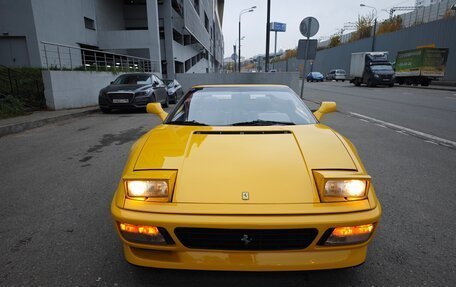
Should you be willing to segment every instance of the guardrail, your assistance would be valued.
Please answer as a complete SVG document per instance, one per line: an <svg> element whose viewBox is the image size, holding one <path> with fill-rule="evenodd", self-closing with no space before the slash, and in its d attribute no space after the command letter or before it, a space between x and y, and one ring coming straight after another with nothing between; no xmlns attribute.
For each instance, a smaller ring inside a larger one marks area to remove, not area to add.
<svg viewBox="0 0 456 287"><path fill-rule="evenodd" d="M67 45L41 41L42 47L43 66L48 69L57 70L78 70L101 71L128 71L155 72L159 71L158 66L158 62L145 58L108 52L99 50L90 49Z"/></svg>

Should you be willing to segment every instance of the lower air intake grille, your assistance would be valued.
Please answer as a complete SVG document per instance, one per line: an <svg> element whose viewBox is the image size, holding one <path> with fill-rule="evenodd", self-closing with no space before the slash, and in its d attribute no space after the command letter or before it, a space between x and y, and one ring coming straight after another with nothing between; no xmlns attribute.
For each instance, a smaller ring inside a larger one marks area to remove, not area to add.
<svg viewBox="0 0 456 287"><path fill-rule="evenodd" d="M309 246L318 234L318 230L313 228L301 229L223 229L201 228L176 228L174 232L180 241L185 247L194 249L239 250L286 250L303 249Z"/></svg>

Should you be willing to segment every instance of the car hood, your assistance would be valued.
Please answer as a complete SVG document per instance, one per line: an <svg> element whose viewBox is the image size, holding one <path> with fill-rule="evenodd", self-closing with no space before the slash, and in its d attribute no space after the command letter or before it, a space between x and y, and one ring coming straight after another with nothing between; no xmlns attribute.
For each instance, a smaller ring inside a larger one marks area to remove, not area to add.
<svg viewBox="0 0 456 287"><path fill-rule="evenodd" d="M217 128L162 125L151 131L134 166L134 170L154 170L158 169L177 170L177 177L172 202L181 203L241 203L245 202L262 204L275 203L318 203L319 199L312 173L313 169L336 169L357 170L353 160L338 136L328 127L319 124L301 126L245 127L238 129L231 127L223 127ZM241 195L248 193L248 200Z"/></svg>
<svg viewBox="0 0 456 287"><path fill-rule="evenodd" d="M147 85L142 84L138 85L110 85L104 88L104 92L121 92L123 91L128 92L136 92L147 89L152 87L152 85Z"/></svg>

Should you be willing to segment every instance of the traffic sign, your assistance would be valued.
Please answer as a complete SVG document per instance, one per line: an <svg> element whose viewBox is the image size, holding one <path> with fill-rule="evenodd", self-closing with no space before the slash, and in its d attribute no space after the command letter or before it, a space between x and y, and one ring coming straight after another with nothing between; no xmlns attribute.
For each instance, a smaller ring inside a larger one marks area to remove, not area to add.
<svg viewBox="0 0 456 287"><path fill-rule="evenodd" d="M237 58L237 54L234 53L231 55L231 59L235 61Z"/></svg>
<svg viewBox="0 0 456 287"><path fill-rule="evenodd" d="M275 22L271 22L270 25L270 31L281 32L286 32L286 23Z"/></svg>
<svg viewBox="0 0 456 287"><path fill-rule="evenodd" d="M300 31L302 35L308 38L312 37L318 32L319 28L319 23L317 19L313 17L307 17L301 21L300 26Z"/></svg>
<svg viewBox="0 0 456 287"><path fill-rule="evenodd" d="M316 56L317 45L318 41L315 39L308 39L310 40L304 39L300 39L298 43L297 54L296 58L298 59L307 60L315 60Z"/></svg>

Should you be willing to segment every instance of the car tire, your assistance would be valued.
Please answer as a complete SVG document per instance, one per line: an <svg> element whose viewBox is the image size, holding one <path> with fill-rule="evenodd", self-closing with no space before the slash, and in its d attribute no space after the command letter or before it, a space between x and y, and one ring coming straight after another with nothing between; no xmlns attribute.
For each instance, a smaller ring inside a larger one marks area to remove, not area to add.
<svg viewBox="0 0 456 287"><path fill-rule="evenodd" d="M169 105L169 96L167 95L165 99L165 102L163 103L161 103L161 105L163 108L167 108Z"/></svg>
<svg viewBox="0 0 456 287"><path fill-rule="evenodd" d="M342 80L342 82L345 82L345 80Z"/></svg>
<svg viewBox="0 0 456 287"><path fill-rule="evenodd" d="M101 112L105 114L107 114L111 113L112 110L110 108L106 108L100 107Z"/></svg>
<svg viewBox="0 0 456 287"><path fill-rule="evenodd" d="M175 104L176 102L176 93L172 94L170 97L168 94L169 99L169 103L171 104Z"/></svg>

